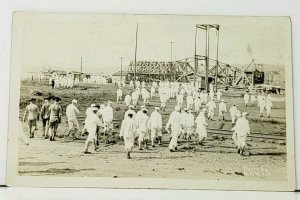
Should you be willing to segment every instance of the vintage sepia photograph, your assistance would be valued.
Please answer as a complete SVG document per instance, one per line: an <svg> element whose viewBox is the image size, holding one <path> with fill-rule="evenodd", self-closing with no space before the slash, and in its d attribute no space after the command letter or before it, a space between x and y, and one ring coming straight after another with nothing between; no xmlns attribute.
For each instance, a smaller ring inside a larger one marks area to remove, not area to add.
<svg viewBox="0 0 300 200"><path fill-rule="evenodd" d="M291 50L291 23L289 17L254 17L169 15L93 14L17 12L13 14L8 154L8 184L19 186L60 187L158 188L187 189L268 190L290 191L295 189L292 73Z"/></svg>

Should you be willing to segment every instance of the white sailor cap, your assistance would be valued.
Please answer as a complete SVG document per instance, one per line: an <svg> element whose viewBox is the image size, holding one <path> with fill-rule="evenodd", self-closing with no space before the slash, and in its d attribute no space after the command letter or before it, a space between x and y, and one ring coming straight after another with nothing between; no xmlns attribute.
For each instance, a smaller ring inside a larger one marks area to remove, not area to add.
<svg viewBox="0 0 300 200"><path fill-rule="evenodd" d="M100 109L102 109L106 107L104 106L106 105L102 104L100 105Z"/></svg>
<svg viewBox="0 0 300 200"><path fill-rule="evenodd" d="M175 106L175 110L179 111L180 109L180 107L179 106Z"/></svg>
<svg viewBox="0 0 300 200"><path fill-rule="evenodd" d="M134 106L133 105L129 105L129 108L134 108Z"/></svg>
<svg viewBox="0 0 300 200"><path fill-rule="evenodd" d="M77 104L79 102L75 99L73 99L72 102L73 103Z"/></svg>
<svg viewBox="0 0 300 200"><path fill-rule="evenodd" d="M160 108L158 107L153 108L156 110L160 110Z"/></svg>
<svg viewBox="0 0 300 200"><path fill-rule="evenodd" d="M93 105L92 103L90 107L95 107L97 105L93 103Z"/></svg>
<svg viewBox="0 0 300 200"><path fill-rule="evenodd" d="M250 114L247 112L243 112L242 115L244 117Z"/></svg>

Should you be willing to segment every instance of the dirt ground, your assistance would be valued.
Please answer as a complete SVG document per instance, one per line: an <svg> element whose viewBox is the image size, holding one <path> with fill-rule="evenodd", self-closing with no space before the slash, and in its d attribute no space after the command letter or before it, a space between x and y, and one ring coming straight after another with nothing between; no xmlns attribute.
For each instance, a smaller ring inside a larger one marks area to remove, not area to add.
<svg viewBox="0 0 300 200"><path fill-rule="evenodd" d="M91 177L148 177L171 178L207 179L220 180L273 180L279 181L286 180L286 144L277 140L267 139L247 138L247 151L250 155L243 157L237 154L232 141L229 136L222 136L209 133L208 137L203 146L182 140L179 141L179 151L174 153L169 152L168 148L169 134L163 133L163 145L141 151L134 147L132 154L133 159L128 160L125 155L123 142L119 141L115 144L100 143L100 151L87 155L83 154L84 140L66 141L61 138L66 133L67 127L66 120L64 117L58 131L58 141L51 142L42 138L42 124L38 121L38 130L34 139L27 139L28 128L26 124L19 121L24 133L19 135L19 174L26 176L71 176L80 177L84 176ZM41 106L43 97L50 93L62 98L62 104L63 110L74 97L79 100L79 108L82 113L79 118L81 129L84 118L85 109L92 103L104 103L108 100L116 101L116 86L112 85L88 87L82 85L72 90L68 89L52 90L49 86L29 83L23 83L21 88L20 109L20 120L28 98L38 91L42 93L35 96L38 100L37 105ZM229 108L233 102L237 103L237 107L242 111L250 112L250 122L251 132L274 135L285 136L286 125L285 120L285 105L284 96L274 95L274 106L271 119L258 117L258 107L244 107L242 97L230 97L230 92L225 92L223 98ZM213 121L209 121L209 128L221 128L225 130L232 129L229 114L227 114L225 122L219 122L217 116L218 108ZM116 122L121 120L125 111L124 102L121 106L114 103L113 107L117 110L114 114ZM168 115L174 107L176 101L172 99L168 103L166 111L162 113L164 125L168 119ZM155 106L159 105L159 97L155 97L147 108L151 113ZM25 145L26 141L29 141L29 145ZM116 133L119 128L116 124ZM126 88L123 93L130 89Z"/></svg>

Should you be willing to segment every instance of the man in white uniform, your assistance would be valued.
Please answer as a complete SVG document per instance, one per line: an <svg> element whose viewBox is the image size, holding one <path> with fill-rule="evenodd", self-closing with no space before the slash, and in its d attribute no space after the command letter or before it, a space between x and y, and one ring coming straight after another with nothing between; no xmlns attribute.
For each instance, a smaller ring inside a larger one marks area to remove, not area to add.
<svg viewBox="0 0 300 200"><path fill-rule="evenodd" d="M250 133L250 128L249 123L247 119L248 114L247 112L243 112L241 117L237 120L235 127L232 128L232 130L236 132L237 138L237 146L238 150L237 153L240 153L238 154L243 155L244 150L245 150L247 135L251 134Z"/></svg>
<svg viewBox="0 0 300 200"><path fill-rule="evenodd" d="M158 144L161 145L162 133L162 116L159 112L159 108L157 107L155 107L155 110L151 113L149 121L150 125L151 137L151 141L152 147L156 147L154 145L154 141L157 136L158 138Z"/></svg>
<svg viewBox="0 0 300 200"><path fill-rule="evenodd" d="M125 149L127 156L128 159L132 159L131 158L130 154L133 149L134 145L134 140L136 132L136 127L135 122L133 118L133 114L131 113L129 113L125 119L123 121L121 127L120 134L121 140L123 137L124 141Z"/></svg>
<svg viewBox="0 0 300 200"><path fill-rule="evenodd" d="M222 93L218 90L216 94L217 96L217 101L220 102L221 101Z"/></svg>
<svg viewBox="0 0 300 200"><path fill-rule="evenodd" d="M185 137L189 140L190 140L192 135L193 135L194 130L194 126L195 118L192 112L192 109L191 109L188 111L187 118L185 126L186 124L186 131L187 137Z"/></svg>
<svg viewBox="0 0 300 200"><path fill-rule="evenodd" d="M145 147L147 150L147 144L149 137L149 116L147 114L147 110L145 109L143 109L141 115L140 113L139 117L136 117L136 121L137 129L138 136L139 150L143 150L141 145L143 142Z"/></svg>
<svg viewBox="0 0 300 200"><path fill-rule="evenodd" d="M214 111L216 107L216 105L214 101L214 99L213 99L209 102L208 102L206 106L208 107L208 119L212 120L214 116Z"/></svg>
<svg viewBox="0 0 300 200"><path fill-rule="evenodd" d="M113 128L113 108L111 107L112 103L111 101L108 101L108 105L103 109L102 114L103 121L104 125L105 129L104 127L104 132L105 134L110 132Z"/></svg>
<svg viewBox="0 0 300 200"><path fill-rule="evenodd" d="M180 110L180 108L179 106L175 106L175 109L171 114L165 128L168 133L170 133L169 127L170 129L171 127L171 140L169 145L169 149L172 153L173 152L177 150L177 143L178 137L180 133L182 126Z"/></svg>
<svg viewBox="0 0 300 200"><path fill-rule="evenodd" d="M200 110L202 102L200 98L198 97L196 97L194 101L195 107L195 113L197 113L198 114Z"/></svg>
<svg viewBox="0 0 300 200"><path fill-rule="evenodd" d="M188 111L190 109L192 109L194 101L193 103L193 97L190 95L186 97L187 103L187 107Z"/></svg>
<svg viewBox="0 0 300 200"><path fill-rule="evenodd" d="M122 101L122 91L120 87L117 91L117 103L119 103L119 101Z"/></svg>
<svg viewBox="0 0 300 200"><path fill-rule="evenodd" d="M260 99L258 103L258 106L260 110L260 117L263 117L263 113L266 105L265 97L264 96L260 96Z"/></svg>
<svg viewBox="0 0 300 200"><path fill-rule="evenodd" d="M234 124L236 120L236 115L238 110L235 103L234 103L230 109L229 108L230 117L231 115L232 124Z"/></svg>
<svg viewBox="0 0 300 200"><path fill-rule="evenodd" d="M273 105L271 99L267 99L266 102L266 107L265 105L267 112L267 117L270 118L271 110L273 107Z"/></svg>
<svg viewBox="0 0 300 200"><path fill-rule="evenodd" d="M252 93L250 98L251 102L252 107L254 105L255 105L256 98L254 94Z"/></svg>
<svg viewBox="0 0 300 200"><path fill-rule="evenodd" d="M221 100L220 104L219 102L219 121L224 120L225 120L225 113L227 112L227 108L225 103L224 100Z"/></svg>
<svg viewBox="0 0 300 200"><path fill-rule="evenodd" d="M124 101L125 99L125 106L128 107L131 103L132 98L130 94L130 92L128 92L127 95L126 94Z"/></svg>
<svg viewBox="0 0 300 200"><path fill-rule="evenodd" d="M205 115L206 109L204 108L199 114L196 119L195 122L197 126L196 127L196 131L198 135L198 139L199 143L200 144L202 145L204 140L205 140L206 137L207 139L207 132L206 128L208 125L206 121ZM194 137L194 144L195 142L195 138L197 137Z"/></svg>
<svg viewBox="0 0 300 200"><path fill-rule="evenodd" d="M244 101L246 108L248 106L249 102L249 98L250 98L248 93L247 91L244 95Z"/></svg>
<svg viewBox="0 0 300 200"><path fill-rule="evenodd" d="M68 120L68 124L69 128L66 137L70 137L68 138L72 139L76 138L76 134L79 129L79 125L78 122L77 117L79 114L80 113L77 107L78 102L77 101L76 99L73 99L71 103L71 104L68 105L66 109L66 115ZM72 136L71 134L72 132Z"/></svg>
<svg viewBox="0 0 300 200"><path fill-rule="evenodd" d="M155 92L155 87L153 85L151 88L151 97L149 98L153 99Z"/></svg>
<svg viewBox="0 0 300 200"><path fill-rule="evenodd" d="M99 148L96 143L97 139L96 130L97 130L97 126L102 126L102 124L99 118L96 114L98 110L96 107L91 108L92 112L88 114L85 121L85 125L88 133L88 136L85 143L85 148L84 152L85 154L89 154L92 153L88 151L88 149L91 142L92 144L93 142L94 146L96 152Z"/></svg>

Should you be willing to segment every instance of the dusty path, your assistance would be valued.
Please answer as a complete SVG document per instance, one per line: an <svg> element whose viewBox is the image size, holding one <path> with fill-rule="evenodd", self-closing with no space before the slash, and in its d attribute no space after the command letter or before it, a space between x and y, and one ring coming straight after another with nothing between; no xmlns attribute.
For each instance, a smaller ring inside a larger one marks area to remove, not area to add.
<svg viewBox="0 0 300 200"><path fill-rule="evenodd" d="M164 134L164 142L163 146L159 146L145 151L139 151L136 147L132 153L133 159L128 160L124 152L124 148L122 142L114 145L106 145L102 143L100 151L89 155L83 155L84 140L69 142L65 142L61 139L55 142L51 142L41 138L41 124L39 121L35 139L29 139L29 147L20 138L19 142L19 170L20 174L26 176L30 175L37 176L57 176L120 177L148 177L171 178L207 179L224 180L286 180L286 146L275 141L271 140L261 140L249 139L247 148L250 155L242 157L237 154L230 138L212 138L211 134L203 146L189 144L183 141L179 143L179 152L171 153L167 149L169 135ZM242 98L235 98L234 100L240 109L250 112L251 119L250 121L251 131L259 132L267 134L285 135L285 111L284 102L274 102L274 115L277 122L267 122L261 123L262 120L269 120L265 118L257 118L258 112L258 108L252 107L244 107ZM61 95L64 101L64 105L68 103L73 97L76 91L80 105L80 109L83 113L87 106L92 102L100 103L108 100L114 100L115 92L115 87L111 86L86 90L74 89L74 91L64 90L55 91L55 95ZM175 101L173 99L168 103L166 112L163 115L163 120L165 124L169 114L175 105ZM21 92L24 98L30 94L35 87L22 87ZM115 117L120 120L124 112L124 105L113 105L122 109L115 113ZM151 103L148 110L151 112L154 106L160 105L157 97ZM59 134L64 134L66 129L65 118L59 129ZM209 121L209 127L214 128L218 128L220 122L216 121ZM231 124L227 115L228 120L224 122L223 129L231 129ZM233 99L229 97L223 97L229 106ZM27 132L26 124L22 124L23 132ZM41 87L43 90L48 91L49 87ZM215 117L217 120L217 109Z"/></svg>

